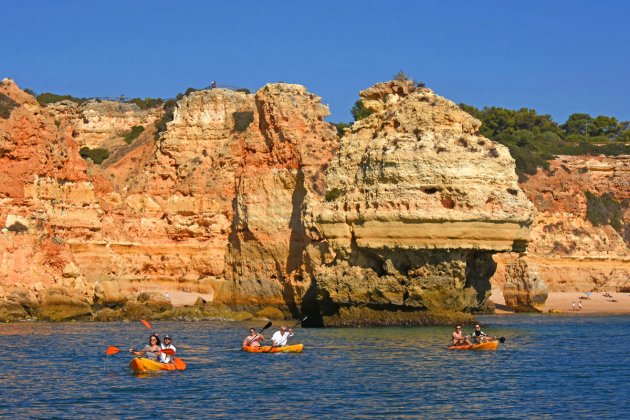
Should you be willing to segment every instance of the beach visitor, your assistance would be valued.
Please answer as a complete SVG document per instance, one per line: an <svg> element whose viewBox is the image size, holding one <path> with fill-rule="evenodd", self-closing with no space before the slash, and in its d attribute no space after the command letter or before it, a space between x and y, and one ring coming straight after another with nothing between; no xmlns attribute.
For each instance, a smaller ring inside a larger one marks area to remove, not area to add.
<svg viewBox="0 0 630 420"><path fill-rule="evenodd" d="M145 346L145 348L139 351L134 350L129 348L129 352L139 357L145 357L149 359L157 361L159 357L159 353L162 348L158 345L159 340L156 334L154 334L149 337L149 344Z"/></svg>
<svg viewBox="0 0 630 420"><path fill-rule="evenodd" d="M287 333L287 328L285 325L281 325L280 331L276 331L271 338L273 347L283 347L287 345L288 338L293 336L293 330L291 327Z"/></svg>
<svg viewBox="0 0 630 420"><path fill-rule="evenodd" d="M452 345L456 346L463 345L472 345L472 344L468 337L463 335L461 331L461 325L455 325L455 330L452 334Z"/></svg>
<svg viewBox="0 0 630 420"><path fill-rule="evenodd" d="M167 335L165 335L163 341L165 342L161 344L161 349L163 350L170 349L168 350L173 350L173 355L168 355L164 353L160 353L160 358L162 363L174 363L174 355L176 351L176 347L172 344L172 340L171 336Z"/></svg>
<svg viewBox="0 0 630 420"><path fill-rule="evenodd" d="M261 334L256 332L255 328L250 328L249 333L249 335L244 339L243 343L243 347L251 346L252 347L259 347L261 346L260 341L264 341L264 337Z"/></svg>
<svg viewBox="0 0 630 420"><path fill-rule="evenodd" d="M573 301L572 306L572 311L575 311L576 304L575 301Z"/></svg>
<svg viewBox="0 0 630 420"><path fill-rule="evenodd" d="M579 301L578 304L578 311L581 311L582 307L583 306L581 301Z"/></svg>

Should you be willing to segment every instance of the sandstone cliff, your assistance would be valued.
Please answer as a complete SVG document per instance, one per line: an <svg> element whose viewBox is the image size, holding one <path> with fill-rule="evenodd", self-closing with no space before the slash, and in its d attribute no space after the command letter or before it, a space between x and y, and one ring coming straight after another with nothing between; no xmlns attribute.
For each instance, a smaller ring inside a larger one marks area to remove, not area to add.
<svg viewBox="0 0 630 420"><path fill-rule="evenodd" d="M423 310L442 311L483 310L488 304L490 286L489 279L497 267L491 256L498 252L524 251L529 237L528 229L533 217L533 207L517 184L513 161L506 148L478 134L480 123L451 102L424 88L417 88L410 82L380 83L361 93L365 106L374 113L354 124L341 140L339 153L327 172L328 194L314 224L327 244L317 243L311 251L312 281L316 284L317 300L328 322L346 323L348 318L369 317L374 309L395 312L400 319L410 320ZM536 299L544 301L546 294L545 284L540 281L525 302L529 306Z"/></svg>
<svg viewBox="0 0 630 420"><path fill-rule="evenodd" d="M497 269L492 255L512 252L505 280L528 290L512 293L523 308L535 307L546 291L533 265L520 255L527 245L534 209L516 183L514 164L506 148L478 135L479 122L442 97L403 81L380 84L361 93L366 104L375 113L351 127L340 141L333 126L322 120L329 113L318 97L299 85L269 84L253 94L217 89L193 92L179 100L166 130L155 140L152 124L164 111L157 109L143 111L113 104L58 105L43 107L5 78L0 90L12 103L6 118L0 118L0 234L0 319L13 319L33 316L46 319L167 317L176 315L164 292L194 292L205 299L184 312L192 317L226 315L222 308L288 316L306 312L316 324L332 325L446 322L452 312L488 309L489 277ZM119 147L115 157L101 166L80 159L79 146ZM129 147L121 145L121 134L134 125L144 125L147 132Z"/></svg>
<svg viewBox="0 0 630 420"><path fill-rule="evenodd" d="M630 157L576 156L561 156L551 162L550 171L541 170L521 186L539 211L532 226L532 240L529 248L531 257L537 264L541 275L549 285L550 291L618 291L630 287ZM589 220L587 194L592 194L591 213L606 212L596 198L608 194L619 206L621 216L617 230L608 224L596 226Z"/></svg>

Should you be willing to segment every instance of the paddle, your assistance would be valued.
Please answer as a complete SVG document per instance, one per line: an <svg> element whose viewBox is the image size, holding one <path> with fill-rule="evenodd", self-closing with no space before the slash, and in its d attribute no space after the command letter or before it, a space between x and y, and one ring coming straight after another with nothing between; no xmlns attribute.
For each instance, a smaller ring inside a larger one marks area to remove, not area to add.
<svg viewBox="0 0 630 420"><path fill-rule="evenodd" d="M121 350L117 347L113 346L109 346L106 350L106 355L111 355L119 353ZM173 356L175 354L175 350L171 349L161 349L157 351L159 352L157 353L163 353L169 356Z"/></svg>
<svg viewBox="0 0 630 420"><path fill-rule="evenodd" d="M139 320L147 329L152 330L152 328L149 322L148 322L145 320L141 319Z"/></svg>

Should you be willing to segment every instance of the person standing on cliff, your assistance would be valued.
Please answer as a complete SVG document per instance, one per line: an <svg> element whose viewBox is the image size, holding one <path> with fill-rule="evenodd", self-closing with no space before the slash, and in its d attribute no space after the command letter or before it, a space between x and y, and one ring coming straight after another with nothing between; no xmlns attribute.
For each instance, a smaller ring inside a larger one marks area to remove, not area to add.
<svg viewBox="0 0 630 420"><path fill-rule="evenodd" d="M259 347L261 346L260 341L264 341L264 337L261 334L256 332L255 328L250 328L249 333L250 331L250 333L243 342L243 347Z"/></svg>
<svg viewBox="0 0 630 420"><path fill-rule="evenodd" d="M287 328L285 325L281 325L280 331L276 331L271 338L273 347L283 347L287 345L288 338L293 336L293 330L291 327L287 333Z"/></svg>
<svg viewBox="0 0 630 420"><path fill-rule="evenodd" d="M572 306L572 311L575 311L576 304L575 301L573 301Z"/></svg>
<svg viewBox="0 0 630 420"><path fill-rule="evenodd" d="M456 325L455 330L452 334L452 346L473 345L467 336L463 336L461 329L461 325Z"/></svg>

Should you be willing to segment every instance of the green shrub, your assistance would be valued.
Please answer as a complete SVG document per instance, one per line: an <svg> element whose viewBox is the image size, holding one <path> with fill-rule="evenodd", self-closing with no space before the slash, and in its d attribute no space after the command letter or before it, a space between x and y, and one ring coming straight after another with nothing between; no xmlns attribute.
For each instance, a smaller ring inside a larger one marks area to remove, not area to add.
<svg viewBox="0 0 630 420"><path fill-rule="evenodd" d="M174 110L176 106L178 100L184 96L182 94L178 94L176 99L170 99L165 102L163 106L164 113L160 119L155 123L156 129L155 139L157 140L162 132L166 131L168 123L172 121L174 117Z"/></svg>
<svg viewBox="0 0 630 420"><path fill-rule="evenodd" d="M337 129L337 133L339 137L343 137L345 133L345 129L351 126L351 124L343 122L338 122L340 123L332 123L336 128Z"/></svg>
<svg viewBox="0 0 630 420"><path fill-rule="evenodd" d="M372 111L366 108L362 101L363 100L357 100L353 106L351 110L352 116L353 114L354 121L358 121L367 117L373 113Z"/></svg>
<svg viewBox="0 0 630 420"><path fill-rule="evenodd" d="M620 202L616 201L611 193L606 193L598 197L598 196L586 190L585 194L587 201L587 210L586 217L594 226L611 225L617 232L622 233L624 225L623 222L623 214L630 204L630 200L626 199Z"/></svg>
<svg viewBox="0 0 630 420"><path fill-rule="evenodd" d="M85 98L80 98L74 97L70 95L59 95L52 93L47 92L41 94L36 97L37 101L42 105L45 106L49 104L59 102L64 100L68 100L76 103L81 104L89 100Z"/></svg>
<svg viewBox="0 0 630 420"><path fill-rule="evenodd" d="M124 141L128 144L131 144L135 139L139 137L140 134L144 131L144 127L142 126L133 126L129 132L125 133L124 137Z"/></svg>
<svg viewBox="0 0 630 420"><path fill-rule="evenodd" d="M234 91L239 92L240 92L248 94L251 94L251 91L249 89L245 88L239 88Z"/></svg>
<svg viewBox="0 0 630 420"><path fill-rule="evenodd" d="M254 119L253 112L249 111L249 112L233 112L234 124L234 131L241 132L246 131L249 126Z"/></svg>
<svg viewBox="0 0 630 420"><path fill-rule="evenodd" d="M86 159L90 159L96 164L100 164L109 157L109 151L103 148L99 148L91 149L87 147L82 147L80 150L80 154L82 158Z"/></svg>
<svg viewBox="0 0 630 420"><path fill-rule="evenodd" d="M23 233L28 231L28 227L18 221L17 221L10 225L7 229L8 231L16 233Z"/></svg>
<svg viewBox="0 0 630 420"><path fill-rule="evenodd" d="M1 93L0 94L0 118L7 119L9 118L11 113L13 109L19 106L19 104L9 97Z"/></svg>
<svg viewBox="0 0 630 420"><path fill-rule="evenodd" d="M135 104L141 109L144 110L157 107L163 105L164 101L163 99L159 98L152 98L148 97L144 99L139 98L135 98L131 99L127 102Z"/></svg>
<svg viewBox="0 0 630 420"><path fill-rule="evenodd" d="M325 200L329 202L336 200L339 196L340 197L343 191L338 188L334 188L326 192Z"/></svg>

